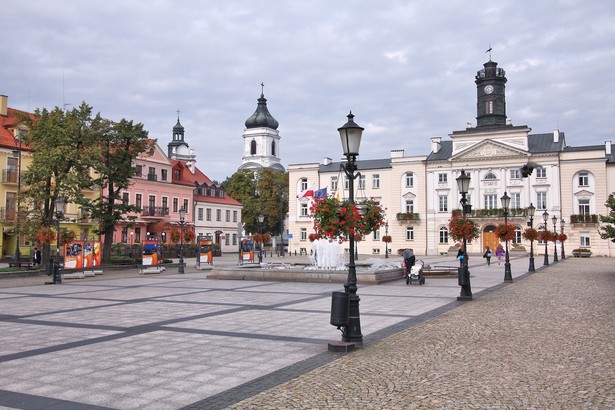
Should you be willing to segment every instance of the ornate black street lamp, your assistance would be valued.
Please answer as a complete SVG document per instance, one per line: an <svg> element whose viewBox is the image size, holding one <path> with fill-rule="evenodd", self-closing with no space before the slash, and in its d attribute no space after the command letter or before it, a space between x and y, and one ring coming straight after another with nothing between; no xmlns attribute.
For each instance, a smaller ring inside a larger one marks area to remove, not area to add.
<svg viewBox="0 0 615 410"><path fill-rule="evenodd" d="M508 237L505 242L505 250L504 281L507 282L513 282L511 271L511 266L509 256ZM507 219L508 217L509 209L511 198L507 195L506 191L503 196L500 198L502 207L504 211L504 222L507 227L508 225Z"/></svg>
<svg viewBox="0 0 615 410"><path fill-rule="evenodd" d="M542 264L542 266L549 266L549 250L548 246L549 242L545 239L545 260ZM549 213L545 210L542 214L542 219L545 223L545 232L549 230L549 226L547 224L549 221Z"/></svg>
<svg viewBox="0 0 615 410"><path fill-rule="evenodd" d="M18 268L21 268L20 238L20 212L21 178L21 169L22 155L21 146L22 148L21 138L19 138L19 147L12 151L14 157L16 157L18 162L17 165L17 192L16 215L16 241L15 260Z"/></svg>
<svg viewBox="0 0 615 410"><path fill-rule="evenodd" d="M180 245L179 260L179 264L178 273L181 274L185 273L184 267L183 250L184 228L186 223L185 218L186 214L186 210L182 207L179 211L179 215L180 221L179 219L180 231Z"/></svg>
<svg viewBox="0 0 615 410"><path fill-rule="evenodd" d="M385 242L385 258L388 258L388 242ZM388 222L389 221L385 222L385 236L388 236ZM388 238L387 239L388 241Z"/></svg>
<svg viewBox="0 0 615 410"><path fill-rule="evenodd" d="M558 262L558 257L557 248L556 241L557 243L557 238L555 238L554 243L554 254L553 263ZM553 235L557 235L556 226L556 225L558 218L554 215L552 218L553 225L554 229L553 233L555 234Z"/></svg>
<svg viewBox="0 0 615 410"><path fill-rule="evenodd" d="M464 248L463 259L461 265L461 271L459 275L459 284L461 287L460 296L456 297L458 301L463 301L472 300L472 293L470 279L470 273L468 267L467 242L465 236L463 239L463 250ZM462 206L462 214L465 219L467 213L471 212L471 205L468 205L466 196L469 191L469 186L471 178L469 174L467 174L462 168L460 175L456 179L458 185L458 189L462 197L460 202Z"/></svg>
<svg viewBox="0 0 615 410"><path fill-rule="evenodd" d="M61 265L60 246L61 237L60 234L60 222L63 217L65 204L62 197L57 197L54 202L55 208L55 218L54 222L56 226L57 235L56 244L56 254L54 259L53 268L53 284L62 284L62 279L60 265Z"/></svg>
<svg viewBox="0 0 615 410"><path fill-rule="evenodd" d="M260 235L259 252L259 264L262 263L263 251L263 226L264 218L265 218L263 214L259 214L258 218Z"/></svg>
<svg viewBox="0 0 615 410"><path fill-rule="evenodd" d="M528 271L531 272L535 272L534 252L533 251L533 240L530 240L530 250L529 267ZM530 229L533 229L533 216L534 218L536 208L534 207L532 203L531 203L529 207L527 208L529 217L530 217L529 225Z"/></svg>
<svg viewBox="0 0 615 410"><path fill-rule="evenodd" d="M560 229L562 236L564 233L564 231L565 221L562 216L562 218L560 220ZM563 240L561 243L561 260L563 260L565 259L564 242Z"/></svg>
<svg viewBox="0 0 615 410"><path fill-rule="evenodd" d="M355 246L355 239L352 233L349 237L349 255L348 274L347 281L344 285L345 293L349 295L349 313L348 324L342 333L342 340L346 342L352 342L362 345L363 341L363 337L361 332L359 302L361 301L357 293L357 281L354 250ZM344 171L349 181L349 202L354 205L354 180L359 176L354 172L357 170L356 161L359 151L363 128L359 126L353 121L354 116L351 111L347 116L348 122L338 129L343 150L345 156L347 161L344 167Z"/></svg>

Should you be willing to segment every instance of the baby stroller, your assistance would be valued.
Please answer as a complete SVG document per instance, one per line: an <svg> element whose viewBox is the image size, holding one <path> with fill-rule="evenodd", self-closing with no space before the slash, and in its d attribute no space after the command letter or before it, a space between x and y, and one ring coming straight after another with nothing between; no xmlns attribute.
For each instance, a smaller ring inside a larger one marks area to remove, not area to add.
<svg viewBox="0 0 615 410"><path fill-rule="evenodd" d="M411 267L409 272L406 271L406 284L408 285L415 281L419 283L419 285L423 285L425 282L423 271L424 263L422 260L417 260L413 266Z"/></svg>

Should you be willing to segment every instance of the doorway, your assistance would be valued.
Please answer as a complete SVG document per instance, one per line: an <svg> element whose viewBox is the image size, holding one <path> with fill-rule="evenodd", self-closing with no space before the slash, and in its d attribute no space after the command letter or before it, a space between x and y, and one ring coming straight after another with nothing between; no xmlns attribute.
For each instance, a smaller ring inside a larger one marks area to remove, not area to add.
<svg viewBox="0 0 615 410"><path fill-rule="evenodd" d="M484 228L483 233L483 253L487 246L489 246L493 254L500 242L495 233L496 226L492 225L489 225Z"/></svg>

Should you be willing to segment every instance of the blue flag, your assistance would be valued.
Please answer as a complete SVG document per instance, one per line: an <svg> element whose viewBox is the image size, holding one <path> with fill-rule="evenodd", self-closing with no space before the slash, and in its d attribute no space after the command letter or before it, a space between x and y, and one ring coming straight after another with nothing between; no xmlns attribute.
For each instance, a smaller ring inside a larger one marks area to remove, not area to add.
<svg viewBox="0 0 615 410"><path fill-rule="evenodd" d="M314 198L317 199L323 199L327 197L327 187L321 189L319 189L314 192Z"/></svg>

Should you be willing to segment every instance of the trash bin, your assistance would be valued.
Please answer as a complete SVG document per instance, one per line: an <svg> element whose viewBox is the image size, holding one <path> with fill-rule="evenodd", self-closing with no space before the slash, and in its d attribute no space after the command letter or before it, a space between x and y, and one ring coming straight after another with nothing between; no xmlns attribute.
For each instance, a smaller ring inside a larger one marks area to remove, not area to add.
<svg viewBox="0 0 615 410"><path fill-rule="evenodd" d="M331 313L330 324L337 327L347 326L349 319L349 294L344 292L333 292L332 294Z"/></svg>

